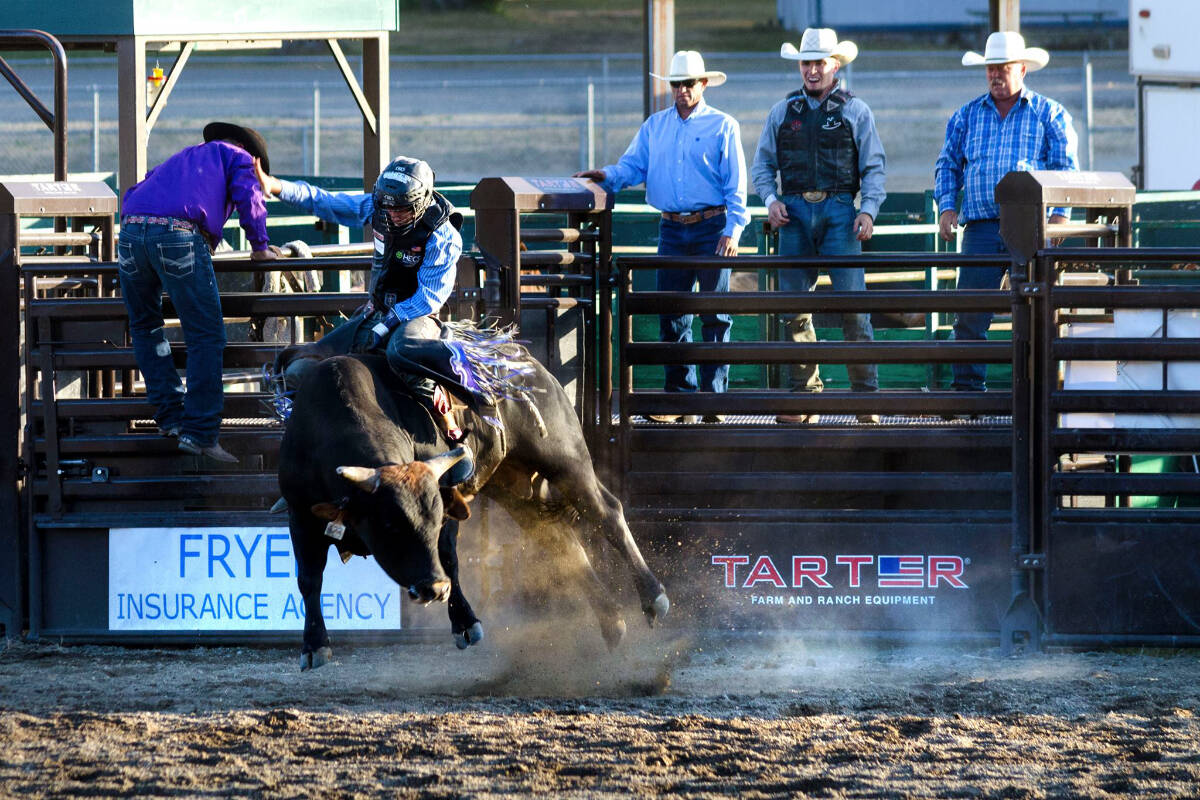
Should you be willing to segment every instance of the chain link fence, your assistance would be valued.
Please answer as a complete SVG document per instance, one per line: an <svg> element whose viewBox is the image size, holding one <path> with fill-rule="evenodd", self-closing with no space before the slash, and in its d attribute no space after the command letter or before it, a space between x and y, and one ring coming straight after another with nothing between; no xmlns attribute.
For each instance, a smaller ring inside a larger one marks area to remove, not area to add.
<svg viewBox="0 0 1200 800"><path fill-rule="evenodd" d="M472 183L487 175L566 174L617 160L641 123L642 87L640 55L575 55L393 57L391 65L391 153L424 157L436 168L441 182ZM206 121L223 118L258 128L268 140L274 172L283 175L355 176L361 171L361 116L331 57L198 53L191 58L150 136L148 158L151 166L198 139ZM930 189L946 122L955 108L986 90L983 71L959 66L959 52L866 52L841 73L851 89L871 106L888 156L888 189L894 192ZM1081 166L1128 173L1137 160L1136 87L1123 52L1054 53L1049 67L1027 77L1030 87L1065 104L1081 137ZM116 58L88 54L69 59L69 168L71 172L113 172L118 168ZM709 68L728 72L729 82L706 93L706 101L739 119L748 163L770 106L800 85L794 63L771 53L706 53ZM0 90L0 175L52 173L51 134L15 92ZM49 62L23 53L6 60L48 105L53 94ZM1086 94L1085 65L1091 62L1091 103ZM169 58L157 60L169 71Z"/></svg>

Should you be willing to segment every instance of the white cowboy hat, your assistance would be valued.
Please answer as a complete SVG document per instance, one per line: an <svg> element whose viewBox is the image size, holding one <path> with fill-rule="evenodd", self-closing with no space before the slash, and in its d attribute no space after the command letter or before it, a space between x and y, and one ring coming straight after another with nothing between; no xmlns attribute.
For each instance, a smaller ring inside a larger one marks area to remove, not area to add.
<svg viewBox="0 0 1200 800"><path fill-rule="evenodd" d="M1049 60L1049 53L1044 49L1026 46L1023 38L1019 33L1008 31L991 33L986 42L984 55L969 50L962 56L962 65L970 67L984 65L1020 62L1026 65L1028 71L1035 71L1045 67Z"/></svg>
<svg viewBox="0 0 1200 800"><path fill-rule="evenodd" d="M707 79L709 87L719 86L726 82L727 77L725 73L718 71L706 71L703 59L700 52L689 50L675 52L670 63L669 74L666 76L650 73L656 79L667 81L679 81L695 79Z"/></svg>
<svg viewBox="0 0 1200 800"><path fill-rule="evenodd" d="M803 32L799 49L789 42L785 42L781 47L780 54L784 59L807 61L816 61L831 57L836 59L843 66L854 60L859 52L857 46L851 41L838 41L835 30L827 28L808 28Z"/></svg>

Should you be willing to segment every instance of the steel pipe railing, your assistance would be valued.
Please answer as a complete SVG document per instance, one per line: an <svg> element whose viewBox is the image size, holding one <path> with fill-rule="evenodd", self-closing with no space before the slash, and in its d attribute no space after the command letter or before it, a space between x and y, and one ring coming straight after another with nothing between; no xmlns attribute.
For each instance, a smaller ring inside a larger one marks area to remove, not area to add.
<svg viewBox="0 0 1200 800"><path fill-rule="evenodd" d="M57 38L41 30L28 29L24 30L0 30L0 50L13 45L39 45L49 50L54 66L54 110L52 115L29 88L2 58L0 58L0 72L52 131L54 142L54 173L56 181L67 181L67 64L65 50Z"/></svg>
<svg viewBox="0 0 1200 800"><path fill-rule="evenodd" d="M978 290L958 290L934 293L924 290L876 290L867 292L694 292L690 293L649 291L630 293L623 306L625 313L636 314L684 313L699 314L727 313L732 314L791 314L814 311L843 313L877 311L908 312L931 311L982 311L1005 312L1011 310L1011 300L1007 294Z"/></svg>
<svg viewBox="0 0 1200 800"><path fill-rule="evenodd" d="M526 251L521 253L520 260L522 267L549 267L572 266L589 266L593 264L594 260L590 254L582 252L558 251Z"/></svg>
<svg viewBox="0 0 1200 800"><path fill-rule="evenodd" d="M598 231L570 228L523 228L520 232L520 241L530 243L553 242L569 243L586 242L593 242L598 240Z"/></svg>
<svg viewBox="0 0 1200 800"><path fill-rule="evenodd" d="M1120 230L1119 226L1114 224L1092 223L1046 223L1045 232L1048 237L1064 238L1071 237L1086 237L1090 238L1099 237L1116 236Z"/></svg>
<svg viewBox="0 0 1200 800"><path fill-rule="evenodd" d="M100 241L100 235L96 233L82 232L59 232L28 230L22 232L20 238L20 246L52 247L69 247L74 246L85 247L90 246Z"/></svg>

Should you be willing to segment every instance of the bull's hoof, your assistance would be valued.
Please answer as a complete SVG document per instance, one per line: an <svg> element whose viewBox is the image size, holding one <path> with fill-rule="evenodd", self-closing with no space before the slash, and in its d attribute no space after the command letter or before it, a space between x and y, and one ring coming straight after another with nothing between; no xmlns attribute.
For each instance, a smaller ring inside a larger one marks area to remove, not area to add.
<svg viewBox="0 0 1200 800"><path fill-rule="evenodd" d="M658 595L650 605L644 609L648 624L653 627L657 621L668 614L670 607L670 602L664 591Z"/></svg>
<svg viewBox="0 0 1200 800"><path fill-rule="evenodd" d="M614 650L621 644L626 632L626 623L619 617L615 617L607 622L601 621L601 632L609 651Z"/></svg>
<svg viewBox="0 0 1200 800"><path fill-rule="evenodd" d="M471 627L463 631L454 634L454 638L455 644L458 649L463 650L478 643L483 640L484 635L482 626L480 622L475 622Z"/></svg>
<svg viewBox="0 0 1200 800"><path fill-rule="evenodd" d="M314 652L302 652L300 659L300 668L302 672L322 666L328 663L332 660L332 651L330 647L326 646L320 648Z"/></svg>

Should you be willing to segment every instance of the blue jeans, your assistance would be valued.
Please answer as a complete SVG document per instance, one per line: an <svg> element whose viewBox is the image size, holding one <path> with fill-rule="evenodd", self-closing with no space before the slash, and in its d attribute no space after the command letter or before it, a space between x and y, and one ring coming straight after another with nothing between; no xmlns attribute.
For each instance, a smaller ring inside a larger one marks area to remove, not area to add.
<svg viewBox="0 0 1200 800"><path fill-rule="evenodd" d="M852 255L862 254L861 244L855 237L853 224L857 214L850 193L838 193L816 203L805 201L801 195L784 195L778 198L785 204L790 221L779 230L779 256ZM818 364L792 364L789 370L792 391L820 392L823 388ZM818 280L818 269L782 269L779 273L780 290L789 292L812 291ZM873 341L873 332L869 313L847 313L842 315L843 338L847 341ZM837 268L827 270L834 290L841 292L852 291L866 291L864 270L860 268ZM848 364L847 371L853 391L874 391L878 390L877 367L873 364ZM793 342L816 342L816 337L811 314L802 312L788 322L788 331Z"/></svg>
<svg viewBox="0 0 1200 800"><path fill-rule="evenodd" d="M218 288L207 243L201 234L162 224L123 223L118 242L119 279L124 302L128 312L131 339L138 367L144 377L148 399L155 407L155 420L163 429L175 426L201 446L209 446L217 440L223 409L222 367L226 335ZM163 332L162 295L164 288L171 299L181 324L187 352L186 391L170 355L170 346Z"/></svg>
<svg viewBox="0 0 1200 800"><path fill-rule="evenodd" d="M726 215L719 214L709 219L688 225L664 219L660 223L659 255L713 256L726 223ZM725 392L728 384L729 365L704 364L699 367L699 384L695 365L665 365L664 390L670 392ZM728 292L731 269L657 270L657 291L690 292L696 284L701 292ZM660 342L692 342L693 314L660 315ZM727 314L702 314L701 334L704 342L728 342L731 337L732 318Z"/></svg>
<svg viewBox="0 0 1200 800"><path fill-rule="evenodd" d="M965 254L1008 254L1008 250L1000 236L998 220L970 222L964 228L961 252ZM1002 267L964 267L959 269L956 289L998 289L1007 270ZM982 340L987 338L987 333L994 316L992 312L959 312L956 317L953 339L958 340ZM985 391L986 364L963 364L957 363L952 365L952 389L959 391Z"/></svg>

